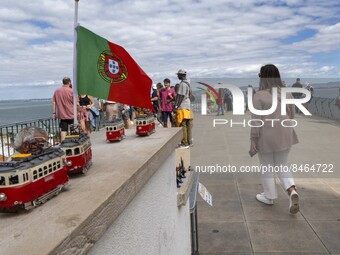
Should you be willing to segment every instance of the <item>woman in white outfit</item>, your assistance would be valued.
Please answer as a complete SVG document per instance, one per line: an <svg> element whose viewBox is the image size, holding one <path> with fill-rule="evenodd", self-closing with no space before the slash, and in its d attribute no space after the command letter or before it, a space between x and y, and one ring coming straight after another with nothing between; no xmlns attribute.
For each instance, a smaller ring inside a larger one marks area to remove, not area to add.
<svg viewBox="0 0 340 255"><path fill-rule="evenodd" d="M289 151L292 145L298 143L298 139L293 127L286 127L294 124L290 124L286 120L282 126L282 120L293 119L294 115L294 105L288 105L286 108L286 115L281 116L281 88L283 86L278 68L272 64L262 66L259 75L260 79L259 90L253 97L253 104L255 109L260 110L267 110L271 108L273 103L273 95L277 97L277 108L273 113L266 115L260 115L252 114L252 126L257 126L251 128L251 138L250 155L252 156L258 152L260 162L261 166L273 169L282 169L287 163ZM277 198L277 191L275 183L275 173L268 170L267 172L262 172L262 183L264 192L256 195L256 199L263 203L273 205L273 200ZM296 191L294 180L290 172L276 172L284 188L288 193L290 202L289 209L290 213L294 214L299 211L299 197ZM285 97L293 98L290 93ZM276 121L267 121L273 119ZM277 95L274 91L277 90Z"/></svg>

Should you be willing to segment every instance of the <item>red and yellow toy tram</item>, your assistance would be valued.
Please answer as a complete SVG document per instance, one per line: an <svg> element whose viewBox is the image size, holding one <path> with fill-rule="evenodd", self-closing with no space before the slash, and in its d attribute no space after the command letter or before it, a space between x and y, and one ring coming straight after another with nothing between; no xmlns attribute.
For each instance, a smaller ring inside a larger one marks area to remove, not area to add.
<svg viewBox="0 0 340 255"><path fill-rule="evenodd" d="M153 115L151 113L150 115L142 116L142 115L137 117L135 121L136 123L136 134L140 136L151 135L154 131L155 133L155 120Z"/></svg>
<svg viewBox="0 0 340 255"><path fill-rule="evenodd" d="M64 186L68 184L68 172L65 163L65 154L61 149L50 147L37 154L20 154L12 156L12 162L0 162L0 212L16 212L23 209L28 210L33 208L45 202L54 196L58 195Z"/></svg>
<svg viewBox="0 0 340 255"><path fill-rule="evenodd" d="M91 143L89 135L85 133L81 133L79 134L66 136L65 140L61 143L60 148L65 152L66 156L66 167L69 173L86 173L90 167L92 163L92 154Z"/></svg>
<svg viewBox="0 0 340 255"><path fill-rule="evenodd" d="M124 121L121 119L117 119L111 122L107 122L105 126L106 128L106 137L109 142L116 141L121 141L124 137L125 136Z"/></svg>

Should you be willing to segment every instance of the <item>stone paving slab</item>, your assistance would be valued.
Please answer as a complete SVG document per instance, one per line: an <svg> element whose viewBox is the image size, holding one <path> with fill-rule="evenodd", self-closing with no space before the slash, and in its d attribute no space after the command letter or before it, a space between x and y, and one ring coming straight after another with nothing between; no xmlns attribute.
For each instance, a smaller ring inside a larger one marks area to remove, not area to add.
<svg viewBox="0 0 340 255"><path fill-rule="evenodd" d="M340 197L340 182L328 182L327 184L331 187L333 191L335 191Z"/></svg>
<svg viewBox="0 0 340 255"><path fill-rule="evenodd" d="M296 129L300 142L292 148L289 157L289 162L298 164L333 163L336 174L316 174L295 173L294 176L298 191L300 195L301 209L297 215L288 214L288 196L277 180L278 198L271 207L258 202L255 198L256 194L262 192L261 179L260 174L220 173L216 174L200 173L200 182L205 185L212 195L213 208L206 204L202 199L198 199L198 219L199 249L200 255L252 254L257 255L311 255L340 254L340 157L338 152L340 147L340 125L334 122L297 116L299 125ZM195 147L190 148L192 165L232 164L238 167L242 165L253 165L260 164L257 156L250 158L248 154L249 146L249 128L233 128L219 127L213 128L211 124L214 116L202 116L195 114L193 133ZM229 112L223 116L227 119L233 117Z"/></svg>
<svg viewBox="0 0 340 255"><path fill-rule="evenodd" d="M210 222L212 223L217 222L244 222L244 219L242 211L242 206L240 202L241 201L236 201L231 200L231 201L215 201L212 207L203 201L199 201L197 202L198 214L198 221L207 223Z"/></svg>
<svg viewBox="0 0 340 255"><path fill-rule="evenodd" d="M237 190L236 185L234 182L232 183L227 182L223 184L210 184L209 187L209 191L212 195L214 199L214 201L218 201L235 200L239 200L239 196Z"/></svg>
<svg viewBox="0 0 340 255"><path fill-rule="evenodd" d="M216 222L214 223L201 223L198 225L199 237L199 250L201 254L212 252L247 252L251 253L251 248L250 241L246 226L244 222Z"/></svg>
<svg viewBox="0 0 340 255"><path fill-rule="evenodd" d="M331 199L340 199L340 197L327 183L313 182L301 182L297 179L296 181L297 183L299 195L305 200Z"/></svg>
<svg viewBox="0 0 340 255"><path fill-rule="evenodd" d="M218 178L211 178L207 175L202 175L201 173L200 178L201 181L202 179L202 183L207 184L214 185L223 184L221 185L228 183L235 183L235 181L234 177L229 175L223 174L215 174L217 175L216 177Z"/></svg>
<svg viewBox="0 0 340 255"><path fill-rule="evenodd" d="M247 223L254 252L314 252L327 253L327 251L322 243L306 221L271 221L268 220L264 221L252 221Z"/></svg>
<svg viewBox="0 0 340 255"><path fill-rule="evenodd" d="M339 233L340 225L340 221L311 221L310 223L315 232L317 233L321 240L326 246L331 253L335 253L340 251L340 238Z"/></svg>
<svg viewBox="0 0 340 255"><path fill-rule="evenodd" d="M306 252L308 253L299 252L295 253L297 252L259 252L261 253L256 252L256 253L253 254L256 255L327 255L330 253L322 253Z"/></svg>
<svg viewBox="0 0 340 255"><path fill-rule="evenodd" d="M340 178L325 178L323 181L327 183L340 183Z"/></svg>
<svg viewBox="0 0 340 255"><path fill-rule="evenodd" d="M338 199L332 200L327 199L324 199L320 200L302 200L301 203L301 212L308 221L313 220L334 221L340 221L340 202ZM339 230L339 243L340 241L340 228Z"/></svg>
<svg viewBox="0 0 340 255"><path fill-rule="evenodd" d="M207 253L203 252L205 253L199 253L199 255L253 255L253 253L247 253L231 252L223 252L211 253Z"/></svg>

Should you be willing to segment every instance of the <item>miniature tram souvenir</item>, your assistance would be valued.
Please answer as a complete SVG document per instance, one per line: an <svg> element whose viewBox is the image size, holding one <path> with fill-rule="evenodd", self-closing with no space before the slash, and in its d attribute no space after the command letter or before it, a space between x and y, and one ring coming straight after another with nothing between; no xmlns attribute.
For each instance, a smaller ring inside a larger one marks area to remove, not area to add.
<svg viewBox="0 0 340 255"><path fill-rule="evenodd" d="M12 162L0 162L0 212L16 212L22 210L29 210L45 202L49 199L59 194L63 187L68 184L68 175L65 163L65 153L61 149L51 147L27 154L17 154L12 156Z"/></svg>
<svg viewBox="0 0 340 255"><path fill-rule="evenodd" d="M155 132L155 119L153 114L151 110L144 108L136 108L136 121L135 119L136 127L136 134L140 136L148 136Z"/></svg>
<svg viewBox="0 0 340 255"><path fill-rule="evenodd" d="M71 135L67 135L64 141L61 142L60 148L65 152L66 156L66 167L70 173L81 173L85 174L91 166L92 162L92 154L91 143L90 138L88 134L77 131L77 128L70 131Z"/></svg>
<svg viewBox="0 0 340 255"><path fill-rule="evenodd" d="M155 127L154 116L152 115L147 115L145 116L141 115L137 117L136 118L136 134L140 136L144 136L146 135L148 136L155 132Z"/></svg>
<svg viewBox="0 0 340 255"><path fill-rule="evenodd" d="M121 119L117 119L111 122L107 122L105 126L106 126L106 137L109 142L116 141L121 141L124 137L125 136L124 121Z"/></svg>

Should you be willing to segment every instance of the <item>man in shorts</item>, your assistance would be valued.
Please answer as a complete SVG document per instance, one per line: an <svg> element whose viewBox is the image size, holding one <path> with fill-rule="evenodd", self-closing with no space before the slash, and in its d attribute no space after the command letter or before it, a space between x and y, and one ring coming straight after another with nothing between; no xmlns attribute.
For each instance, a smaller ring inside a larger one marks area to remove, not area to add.
<svg viewBox="0 0 340 255"><path fill-rule="evenodd" d="M60 120L59 125L59 126L61 130L61 142L64 140L67 134L70 125L74 123L74 112L73 93L71 81L71 79L67 77L64 77L62 83L63 81L63 86L55 90L52 101L53 120L54 119L58 118Z"/></svg>
<svg viewBox="0 0 340 255"><path fill-rule="evenodd" d="M177 73L178 79L181 81L179 85L175 100L174 109L173 111L177 114L177 123L182 127L183 137L179 146L180 149L187 149L191 145L192 147L191 126L191 120L192 118L190 109L190 105L191 89L190 84L187 80L186 75L186 70L180 69Z"/></svg>

